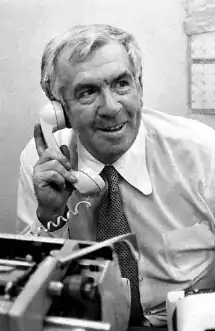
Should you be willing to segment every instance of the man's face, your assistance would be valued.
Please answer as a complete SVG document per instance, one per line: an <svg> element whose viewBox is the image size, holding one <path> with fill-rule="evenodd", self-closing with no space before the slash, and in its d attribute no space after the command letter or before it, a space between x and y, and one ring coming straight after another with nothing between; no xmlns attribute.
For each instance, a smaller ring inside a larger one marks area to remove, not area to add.
<svg viewBox="0 0 215 331"><path fill-rule="evenodd" d="M96 158L104 163L111 163L115 161L129 149L136 137L139 129L141 113L141 101L142 91L140 85L135 80L132 66L125 50L121 45L115 42L112 42L94 51L84 62L71 65L67 59L66 53L62 54L58 66L58 73L62 90L63 98L65 102L69 120L72 127L78 133L80 141L87 150Z"/></svg>

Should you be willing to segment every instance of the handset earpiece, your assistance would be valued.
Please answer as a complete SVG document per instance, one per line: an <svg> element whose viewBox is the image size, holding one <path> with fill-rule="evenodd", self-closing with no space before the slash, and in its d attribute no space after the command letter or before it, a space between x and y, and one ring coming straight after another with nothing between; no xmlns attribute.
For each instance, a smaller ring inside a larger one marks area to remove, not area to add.
<svg viewBox="0 0 215 331"><path fill-rule="evenodd" d="M55 139L53 133L64 128L65 128L65 118L62 106L59 102L54 101L48 104L40 111L39 115L40 119L40 123L45 140L48 146L55 149L59 149L59 145ZM105 183L101 177L93 172L91 169L87 169L85 172L81 171L74 171L77 178L77 182L73 185L81 194L86 195L93 195L98 193L105 187Z"/></svg>
<svg viewBox="0 0 215 331"><path fill-rule="evenodd" d="M54 137L53 133L64 128L65 128L65 119L63 110L61 105L59 102L53 101L53 102L46 105L39 113L40 123L43 133L46 142L49 147L54 148L58 148L59 150L59 147Z"/></svg>

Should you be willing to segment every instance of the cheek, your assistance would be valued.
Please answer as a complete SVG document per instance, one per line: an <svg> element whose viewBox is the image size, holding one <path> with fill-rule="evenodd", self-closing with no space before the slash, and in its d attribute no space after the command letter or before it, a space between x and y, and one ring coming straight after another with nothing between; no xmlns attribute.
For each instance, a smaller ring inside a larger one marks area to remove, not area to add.
<svg viewBox="0 0 215 331"><path fill-rule="evenodd" d="M128 98L124 104L127 110L131 117L135 117L138 116L139 118L139 113L141 112L142 106L142 100L139 95L135 94L134 94Z"/></svg>
<svg viewBox="0 0 215 331"><path fill-rule="evenodd" d="M86 131L92 127L93 119L93 114L92 110L88 108L86 109L78 109L78 111L73 112L70 117L72 124L73 129L82 134Z"/></svg>

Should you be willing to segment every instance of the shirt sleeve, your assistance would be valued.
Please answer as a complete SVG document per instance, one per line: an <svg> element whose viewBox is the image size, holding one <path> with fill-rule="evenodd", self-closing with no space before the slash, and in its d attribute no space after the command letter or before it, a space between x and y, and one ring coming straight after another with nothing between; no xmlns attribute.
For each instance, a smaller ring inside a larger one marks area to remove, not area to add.
<svg viewBox="0 0 215 331"><path fill-rule="evenodd" d="M211 217L214 221L214 226L215 224L215 152L212 153L212 154L210 166L208 173L208 178L207 182L205 186L205 198L211 214Z"/></svg>
<svg viewBox="0 0 215 331"><path fill-rule="evenodd" d="M21 154L20 159L20 167L18 183L17 200L17 220L16 229L17 233L25 234L29 234L29 233L42 236L68 238L68 227L67 223L61 228L55 231L49 233L44 231L38 228L42 225L41 224L38 219L36 214L37 206L37 199L34 190L32 174L33 176L33 168L37 161L38 157L35 146L34 139L32 139L25 148Z"/></svg>

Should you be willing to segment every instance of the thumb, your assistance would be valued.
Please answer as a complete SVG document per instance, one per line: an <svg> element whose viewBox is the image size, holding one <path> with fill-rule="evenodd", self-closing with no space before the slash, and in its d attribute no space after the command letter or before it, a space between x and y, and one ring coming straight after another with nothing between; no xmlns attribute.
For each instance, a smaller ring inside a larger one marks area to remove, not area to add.
<svg viewBox="0 0 215 331"><path fill-rule="evenodd" d="M70 161L70 153L68 147L65 145L61 145L60 148L61 151L64 156Z"/></svg>
<svg viewBox="0 0 215 331"><path fill-rule="evenodd" d="M76 133L73 133L72 136L71 143L69 145L69 149L67 145L61 145L60 149L62 153L71 163L72 168L75 170L79 169L78 168L78 162L77 145L77 138Z"/></svg>

